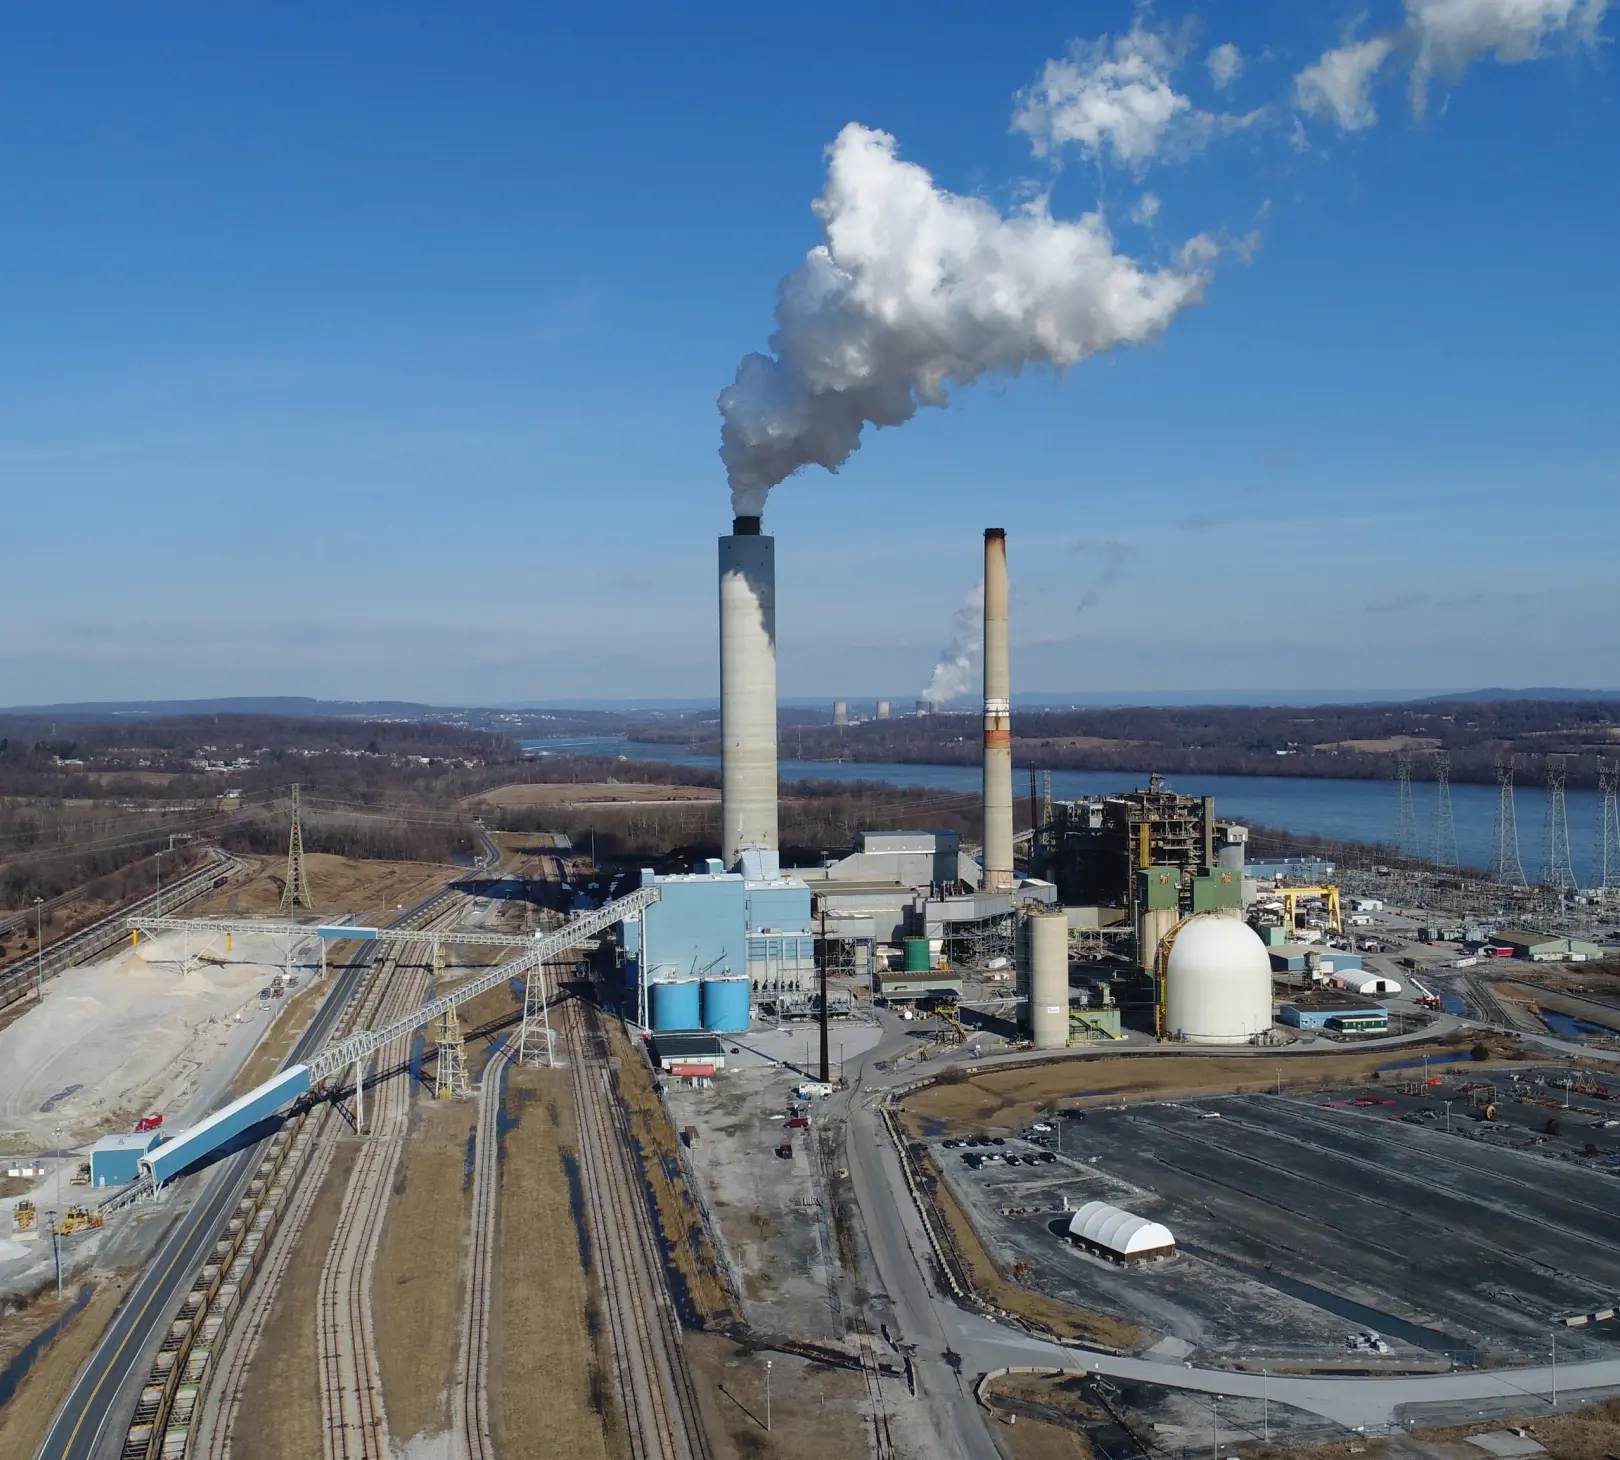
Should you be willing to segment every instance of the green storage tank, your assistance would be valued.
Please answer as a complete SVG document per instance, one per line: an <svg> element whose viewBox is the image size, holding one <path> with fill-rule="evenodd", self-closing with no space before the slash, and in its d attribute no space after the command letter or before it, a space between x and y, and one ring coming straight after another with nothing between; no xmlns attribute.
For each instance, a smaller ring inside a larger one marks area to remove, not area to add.
<svg viewBox="0 0 1620 1460"><path fill-rule="evenodd" d="M930 971L931 965L930 944L927 938L909 937L904 940L904 970L909 973Z"/></svg>

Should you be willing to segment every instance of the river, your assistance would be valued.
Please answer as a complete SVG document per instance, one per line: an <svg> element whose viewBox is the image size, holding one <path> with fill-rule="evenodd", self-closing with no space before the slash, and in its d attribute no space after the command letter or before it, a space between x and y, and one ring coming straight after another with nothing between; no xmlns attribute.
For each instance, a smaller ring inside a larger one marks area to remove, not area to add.
<svg viewBox="0 0 1620 1460"><path fill-rule="evenodd" d="M1346 841L1392 844L1395 838L1396 784L1390 781L1227 775L1191 775L1166 778L1176 791L1215 798L1219 815L1247 823ZM977 793L982 777L978 766L807 761L780 761L779 772L784 780L864 781ZM522 743L525 749L561 756L621 756L628 760L718 769L720 757L619 737L578 737ZM1459 854L1465 865L1484 870L1491 863L1498 792L1495 786L1452 783L1451 796ZM1594 791L1566 791L1568 829L1575 874L1583 887L1600 881L1599 797ZM1534 881L1540 873L1548 796L1543 786L1523 786L1515 792L1521 858L1526 875ZM1148 773L1052 771L1053 795L1063 801L1147 785ZM1433 852L1435 797L1433 782L1415 781L1412 787L1422 853ZM1015 770L1015 793L1027 793L1027 772Z"/></svg>

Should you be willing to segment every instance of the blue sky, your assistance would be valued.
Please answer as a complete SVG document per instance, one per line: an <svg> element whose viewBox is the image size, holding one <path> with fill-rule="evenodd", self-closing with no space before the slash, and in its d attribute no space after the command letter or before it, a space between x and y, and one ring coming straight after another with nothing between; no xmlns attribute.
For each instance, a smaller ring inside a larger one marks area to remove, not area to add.
<svg viewBox="0 0 1620 1460"><path fill-rule="evenodd" d="M1202 296L1147 345L975 386L864 443L837 476L811 467L772 492L784 695L917 694L977 573L981 528L1006 526L1014 580L1014 678L1022 691L1620 685L1613 582L1620 527L1620 288L1620 99L1612 42L1620 23L1588 0L1513 0L1597 25L1545 30L1533 60L1439 50L1423 113L1410 100L1420 34L1398 0L1302 6L1277 0L1099 4L761 7L324 6L12 8L0 36L0 465L10 545L0 582L0 702L286 693L469 702L712 694L715 681L714 537L730 522L715 400L746 352L766 349L778 283L817 244L826 148L850 121L886 131L939 188L1012 212L1042 192L1060 220L1101 208L1121 255L1163 269L1195 234L1221 243ZM1150 154L1121 155L1120 132L1038 151L1011 122L1050 59L1092 67L1133 28L1161 44L1160 71L1210 135L1165 131ZM1378 120L1303 100L1295 78L1329 51L1396 36L1363 96ZM1218 89L1206 58L1233 44L1242 70Z"/></svg>

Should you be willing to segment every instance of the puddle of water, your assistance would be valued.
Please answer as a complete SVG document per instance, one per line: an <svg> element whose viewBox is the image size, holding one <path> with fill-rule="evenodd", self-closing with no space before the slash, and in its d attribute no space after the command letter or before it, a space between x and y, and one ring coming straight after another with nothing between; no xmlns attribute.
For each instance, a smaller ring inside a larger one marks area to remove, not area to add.
<svg viewBox="0 0 1620 1460"><path fill-rule="evenodd" d="M94 1291L94 1285L88 1283L81 1286L69 1307L23 1347L0 1372L0 1407L9 1402L37 1359L64 1329L67 1325L88 1303Z"/></svg>

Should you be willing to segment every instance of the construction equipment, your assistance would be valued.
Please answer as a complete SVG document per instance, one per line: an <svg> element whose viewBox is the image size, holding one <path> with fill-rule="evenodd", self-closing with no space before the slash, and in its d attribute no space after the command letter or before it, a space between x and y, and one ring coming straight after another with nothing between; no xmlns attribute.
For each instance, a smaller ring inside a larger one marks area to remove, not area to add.
<svg viewBox="0 0 1620 1460"><path fill-rule="evenodd" d="M37 1219L37 1212L34 1202L25 1198L14 1203L13 1214L15 1231L22 1232L33 1230Z"/></svg>
<svg viewBox="0 0 1620 1460"><path fill-rule="evenodd" d="M67 1236L90 1230L101 1228L104 1224L104 1219L100 1211L92 1211L83 1205L68 1207L55 1231L58 1236Z"/></svg>

